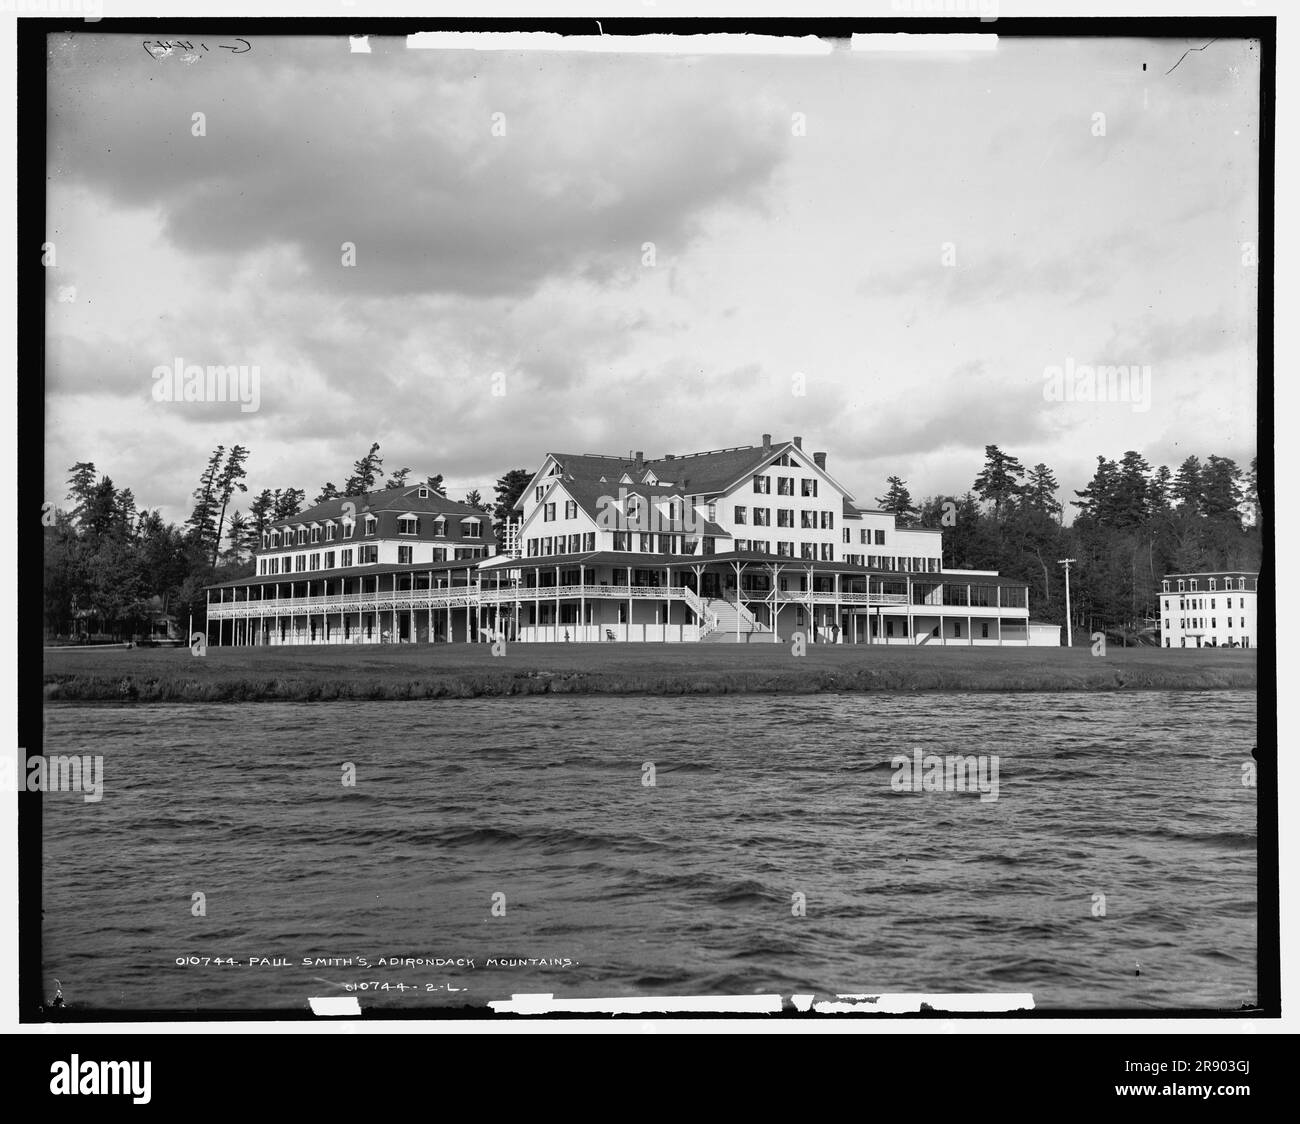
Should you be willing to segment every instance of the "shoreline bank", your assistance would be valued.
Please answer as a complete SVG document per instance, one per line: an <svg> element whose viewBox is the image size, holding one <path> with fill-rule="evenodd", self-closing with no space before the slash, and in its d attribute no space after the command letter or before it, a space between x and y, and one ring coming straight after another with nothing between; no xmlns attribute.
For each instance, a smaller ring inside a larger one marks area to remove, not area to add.
<svg viewBox="0 0 1300 1124"><path fill-rule="evenodd" d="M633 646L521 645L494 659L488 645L424 647L213 649L201 660L184 651L145 649L44 653L43 695L46 702L252 702L506 698L541 695L676 696L898 692L1038 692L1142 690L1252 690L1257 688L1256 651L1113 649L1105 656L1092 657L1087 649L998 649L810 648L806 657L792 657L788 645Z"/></svg>

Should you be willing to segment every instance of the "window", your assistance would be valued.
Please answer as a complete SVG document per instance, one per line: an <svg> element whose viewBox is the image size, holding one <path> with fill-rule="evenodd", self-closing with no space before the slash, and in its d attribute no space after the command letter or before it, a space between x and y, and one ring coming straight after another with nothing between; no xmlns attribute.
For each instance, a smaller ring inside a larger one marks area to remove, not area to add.
<svg viewBox="0 0 1300 1124"><path fill-rule="evenodd" d="M794 524L793 514L793 509L777 509L777 526L793 528Z"/></svg>
<svg viewBox="0 0 1300 1124"><path fill-rule="evenodd" d="M367 515L365 519L365 525L364 534L367 536L372 536L376 533L378 520L373 515Z"/></svg>
<svg viewBox="0 0 1300 1124"><path fill-rule="evenodd" d="M1238 578L1238 590L1243 592L1246 588L1246 579L1242 578Z"/></svg>
<svg viewBox="0 0 1300 1124"><path fill-rule="evenodd" d="M321 555L318 551L309 555L309 569L314 571L321 569Z"/></svg>
<svg viewBox="0 0 1300 1124"><path fill-rule="evenodd" d="M961 627L961 622L958 620L954 620L954 638L959 638L962 636Z"/></svg>
<svg viewBox="0 0 1300 1124"><path fill-rule="evenodd" d="M1215 610L1216 606L1216 598L1210 598L1210 608Z"/></svg>
<svg viewBox="0 0 1300 1124"><path fill-rule="evenodd" d="M310 529L310 543L318 543L321 538L321 528L317 525L313 525Z"/></svg>
<svg viewBox="0 0 1300 1124"><path fill-rule="evenodd" d="M818 482L816 478L803 478L801 481L801 494L806 497L815 497L819 494L817 490Z"/></svg>
<svg viewBox="0 0 1300 1124"><path fill-rule="evenodd" d="M640 552L653 553L653 547L652 543L653 535L649 533L640 533L638 537L638 544Z"/></svg>
<svg viewBox="0 0 1300 1124"><path fill-rule="evenodd" d="M770 553L770 540L751 540L751 550L758 553Z"/></svg>
<svg viewBox="0 0 1300 1124"><path fill-rule="evenodd" d="M988 629L988 624L984 622L981 626L982 632L981 634L982 638L988 638L989 634Z"/></svg>
<svg viewBox="0 0 1300 1124"><path fill-rule="evenodd" d="M332 521L325 526L325 535L326 541L333 541L335 537L336 526Z"/></svg>
<svg viewBox="0 0 1300 1124"><path fill-rule="evenodd" d="M830 511L821 511L821 529L834 530L834 513Z"/></svg>
<svg viewBox="0 0 1300 1124"><path fill-rule="evenodd" d="M885 532L881 529L874 530L874 539L875 545L885 545Z"/></svg>
<svg viewBox="0 0 1300 1124"><path fill-rule="evenodd" d="M295 572L306 572L306 554L301 554L296 556L295 563Z"/></svg>
<svg viewBox="0 0 1300 1124"><path fill-rule="evenodd" d="M1197 591L1198 583L1196 579L1189 579L1189 589L1193 592Z"/></svg>
<svg viewBox="0 0 1300 1124"><path fill-rule="evenodd" d="M1164 627L1166 631L1170 631L1170 621L1167 617L1164 622Z"/></svg>
<svg viewBox="0 0 1300 1124"><path fill-rule="evenodd" d="M845 544L851 544L851 530L847 527L842 530L842 542Z"/></svg>
<svg viewBox="0 0 1300 1124"><path fill-rule="evenodd" d="M753 512L754 516L754 526L770 526L770 509L756 507Z"/></svg>
<svg viewBox="0 0 1300 1124"><path fill-rule="evenodd" d="M306 527L298 527L296 533L296 545L303 545L306 541Z"/></svg>
<svg viewBox="0 0 1300 1124"><path fill-rule="evenodd" d="M801 526L806 529L817 527L817 511L801 510Z"/></svg>
<svg viewBox="0 0 1300 1124"><path fill-rule="evenodd" d="M575 519L577 516L577 503L573 500L569 500L565 502L565 519Z"/></svg>
<svg viewBox="0 0 1300 1124"><path fill-rule="evenodd" d="M347 568L353 566L353 553L352 549L343 549L341 552L341 561L342 567Z"/></svg>
<svg viewBox="0 0 1300 1124"><path fill-rule="evenodd" d="M543 497L545 486L543 485L538 485L535 489L535 502L540 503Z"/></svg>
<svg viewBox="0 0 1300 1124"><path fill-rule="evenodd" d="M324 569L331 569L335 568L336 554L334 551L329 551L324 553Z"/></svg>
<svg viewBox="0 0 1300 1124"><path fill-rule="evenodd" d="M398 564L410 564L413 560L413 547L408 544L403 544L398 546Z"/></svg>
<svg viewBox="0 0 1300 1124"><path fill-rule="evenodd" d="M418 518L413 516L404 516L398 519L398 531L399 535L416 535L418 532Z"/></svg>
<svg viewBox="0 0 1300 1124"><path fill-rule="evenodd" d="M763 476L755 476L753 479L753 490L755 494L770 494L770 478Z"/></svg>
<svg viewBox="0 0 1300 1124"><path fill-rule="evenodd" d="M778 495L794 496L794 477L778 477Z"/></svg>
<svg viewBox="0 0 1300 1124"><path fill-rule="evenodd" d="M1211 592L1215 592L1217 587L1217 580L1213 578L1210 578L1208 583L1209 585L1209 589Z"/></svg>
<svg viewBox="0 0 1300 1124"><path fill-rule="evenodd" d="M481 530L481 522L476 518L465 521L462 525L463 526L462 537L466 539L481 539L482 535Z"/></svg>
<svg viewBox="0 0 1300 1124"><path fill-rule="evenodd" d="M816 544L808 543L801 543L801 557L806 560L815 560L816 556Z"/></svg>
<svg viewBox="0 0 1300 1124"><path fill-rule="evenodd" d="M556 502L551 502L544 505L543 510L543 522L555 521L556 517Z"/></svg>
<svg viewBox="0 0 1300 1124"><path fill-rule="evenodd" d="M630 544L630 532L624 531L615 531L613 534L613 549L616 551L628 551L631 549Z"/></svg>
<svg viewBox="0 0 1300 1124"><path fill-rule="evenodd" d="M377 563L378 559L378 545L368 545L359 548L359 555L358 560L359 564L368 564Z"/></svg>
<svg viewBox="0 0 1300 1124"><path fill-rule="evenodd" d="M595 544L595 532L587 532L582 535L582 549L588 552L592 552L596 549Z"/></svg>
<svg viewBox="0 0 1300 1124"><path fill-rule="evenodd" d="M746 524L747 520L747 508L744 506L736 506L734 510L734 523L741 525Z"/></svg>
<svg viewBox="0 0 1300 1124"><path fill-rule="evenodd" d="M266 559L261 559L259 562L258 574L264 576L267 572L267 563Z"/></svg>
<svg viewBox="0 0 1300 1124"><path fill-rule="evenodd" d="M736 539L734 549L738 552L748 552L750 549L750 541L745 539Z"/></svg>
<svg viewBox="0 0 1300 1124"><path fill-rule="evenodd" d="M822 561L833 561L833 545L829 543L820 544L820 556Z"/></svg>
<svg viewBox="0 0 1300 1124"><path fill-rule="evenodd" d="M279 547L281 544L281 535L280 531L276 530L271 532L271 536L270 547Z"/></svg>
<svg viewBox="0 0 1300 1124"><path fill-rule="evenodd" d="M710 502L707 506L707 520L710 522L716 523L717 519L717 507L716 502Z"/></svg>
<svg viewBox="0 0 1300 1124"><path fill-rule="evenodd" d="M349 540L353 538L354 530L354 521L348 520L343 523L343 537L345 540Z"/></svg>
<svg viewBox="0 0 1300 1124"><path fill-rule="evenodd" d="M420 486L417 491L418 498L425 499L429 498L429 489L425 486Z"/></svg>
<svg viewBox="0 0 1300 1124"><path fill-rule="evenodd" d="M1185 590L1185 581L1180 579L1178 582L1178 592L1183 593Z"/></svg>
<svg viewBox="0 0 1300 1124"><path fill-rule="evenodd" d="M1233 618L1228 616L1227 621L1227 626L1230 630L1233 626Z"/></svg>

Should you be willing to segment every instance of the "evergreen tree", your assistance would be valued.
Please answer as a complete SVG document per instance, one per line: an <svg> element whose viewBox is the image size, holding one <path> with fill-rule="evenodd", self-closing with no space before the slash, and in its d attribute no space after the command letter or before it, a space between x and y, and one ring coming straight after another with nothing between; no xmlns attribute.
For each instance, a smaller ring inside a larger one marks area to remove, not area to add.
<svg viewBox="0 0 1300 1124"><path fill-rule="evenodd" d="M340 497L340 493L336 485L332 482L327 481L322 487L318 495L313 501L313 506L321 504L333 499Z"/></svg>
<svg viewBox="0 0 1300 1124"><path fill-rule="evenodd" d="M406 486L407 478L413 469L407 467L403 467L390 475L385 484L385 489L400 488Z"/></svg>
<svg viewBox="0 0 1300 1124"><path fill-rule="evenodd" d="M348 497L364 495L373 490L377 476L382 467L382 457L379 451L380 447L379 442L374 442L364 457L354 463L353 473L345 483L343 494Z"/></svg>
<svg viewBox="0 0 1300 1124"><path fill-rule="evenodd" d="M244 446L236 445L230 451L224 467L217 476L215 487L215 501L219 502L220 506L212 549L212 568L216 566L224 526L226 511L230 500L236 490L247 493L247 486L242 482L247 475L244 464L249 452Z"/></svg>
<svg viewBox="0 0 1300 1124"><path fill-rule="evenodd" d="M193 494L195 505L186 523L191 541L202 549L210 546L216 539L216 491L225 449L220 444L211 455L201 476L199 485Z"/></svg>
<svg viewBox="0 0 1300 1124"><path fill-rule="evenodd" d="M1147 519L1150 487L1148 477L1151 467L1138 452L1130 450L1126 452L1119 465L1117 478L1115 483L1113 508L1108 514L1113 525L1121 528L1138 526Z"/></svg>
<svg viewBox="0 0 1300 1124"><path fill-rule="evenodd" d="M1169 510L1172 493L1172 475L1168 466L1161 465L1155 472L1151 480L1148 495L1148 510L1153 514L1165 513Z"/></svg>
<svg viewBox="0 0 1300 1124"><path fill-rule="evenodd" d="M299 489L289 488L282 492L277 489L273 496L273 521L278 523L288 519L297 514L302 510L305 499L305 492Z"/></svg>
<svg viewBox="0 0 1300 1124"><path fill-rule="evenodd" d="M907 526L911 524L916 513L906 482L896 475L887 477L887 493L885 497L877 497L876 501L882 510L892 513L900 525Z"/></svg>
<svg viewBox="0 0 1300 1124"><path fill-rule="evenodd" d="M526 469L515 468L500 476L495 484L495 502L492 508L493 528L500 540L505 524L514 518L514 506L530 482L533 474Z"/></svg>
<svg viewBox="0 0 1300 1124"><path fill-rule="evenodd" d="M67 497L73 505L69 515L75 525L83 529L90 500L97 482L96 468L93 462L78 462L69 469L71 475L67 482L69 486Z"/></svg>
<svg viewBox="0 0 1300 1124"><path fill-rule="evenodd" d="M1025 470L1017 459L1004 453L995 445L987 445L985 449L985 466L974 481L974 492L985 502L993 504L995 517L1000 517L1003 508L1014 501L1020 493Z"/></svg>
<svg viewBox="0 0 1300 1124"><path fill-rule="evenodd" d="M1177 503L1192 513L1201 512L1201 467L1199 459L1195 456L1189 456L1181 465L1175 477L1172 494Z"/></svg>
<svg viewBox="0 0 1300 1124"><path fill-rule="evenodd" d="M427 486L437 494L445 497L445 488L442 474L428 475L426 481Z"/></svg>
<svg viewBox="0 0 1300 1124"><path fill-rule="evenodd" d="M467 505L476 509L483 510L482 505L482 497L478 490L474 489L469 492L464 501Z"/></svg>
<svg viewBox="0 0 1300 1124"><path fill-rule="evenodd" d="M1041 514L1059 519L1063 512L1063 506L1055 496L1059 486L1051 468L1040 462L1031 469L1023 492L1026 504Z"/></svg>

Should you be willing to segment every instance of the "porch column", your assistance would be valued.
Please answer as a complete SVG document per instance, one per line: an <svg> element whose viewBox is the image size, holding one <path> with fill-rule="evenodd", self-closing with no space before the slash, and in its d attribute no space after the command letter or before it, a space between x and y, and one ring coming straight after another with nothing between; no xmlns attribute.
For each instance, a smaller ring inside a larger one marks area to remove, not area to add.
<svg viewBox="0 0 1300 1124"><path fill-rule="evenodd" d="M997 620L998 646L1001 647L1003 643L1001 621L1001 585L995 586L996 592L996 603L998 611ZM1028 640L1028 620L1026 617L1026 640Z"/></svg>
<svg viewBox="0 0 1300 1124"><path fill-rule="evenodd" d="M540 567L535 567L534 604L535 611L534 616L535 639L541 641L540 606Z"/></svg>
<svg viewBox="0 0 1300 1124"><path fill-rule="evenodd" d="M632 569L630 565L626 567L627 574L629 595L628 600L628 612L625 630L625 641L631 641L631 633L633 609L632 584Z"/></svg>
<svg viewBox="0 0 1300 1124"><path fill-rule="evenodd" d="M832 634L836 639L837 644L842 642L842 631L840 628L841 614L839 598L840 594L840 575L838 571L833 576L834 610L834 618L833 623L834 629Z"/></svg>
<svg viewBox="0 0 1300 1124"><path fill-rule="evenodd" d="M740 632L741 600L742 589L741 586L743 564L732 562L736 577L736 642L740 643Z"/></svg>
<svg viewBox="0 0 1300 1124"><path fill-rule="evenodd" d="M560 613L560 570L558 564L555 567L556 582L555 587L555 611L554 638L557 643L559 641Z"/></svg>
<svg viewBox="0 0 1300 1124"><path fill-rule="evenodd" d="M583 629L585 638L586 618L585 609L585 565L580 563L580 618L579 627Z"/></svg>

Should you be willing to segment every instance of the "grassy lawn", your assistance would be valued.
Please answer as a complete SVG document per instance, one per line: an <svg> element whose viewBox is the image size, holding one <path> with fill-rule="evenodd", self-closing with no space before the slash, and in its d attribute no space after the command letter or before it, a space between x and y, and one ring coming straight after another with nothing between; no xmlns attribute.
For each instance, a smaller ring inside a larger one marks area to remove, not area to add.
<svg viewBox="0 0 1300 1124"><path fill-rule="evenodd" d="M793 657L789 643L771 644L511 644L503 657L493 657L488 644L238 648L209 648L206 658L194 658L187 649L59 649L44 652L44 692L48 700L219 701L482 697L548 693L651 694L655 695L886 690L1008 690L1021 691L1255 688L1257 650L1108 648L1105 656L1093 657L1088 648L1018 648L811 646L803 658Z"/></svg>

